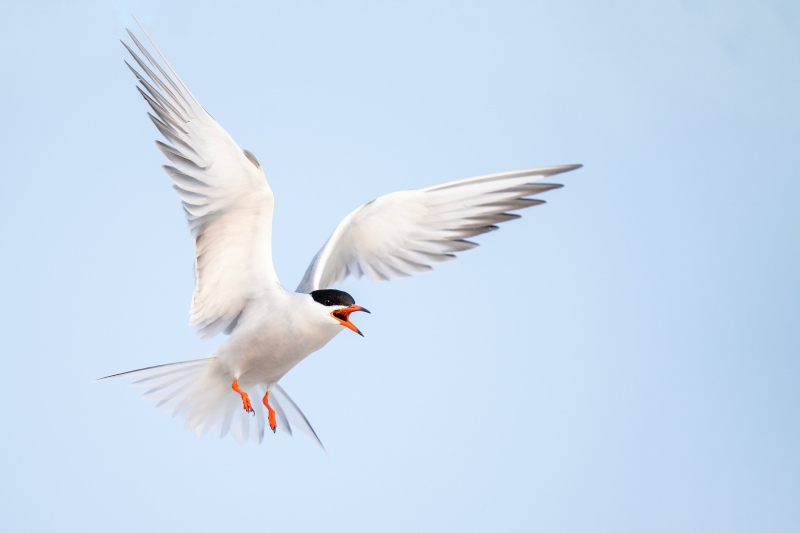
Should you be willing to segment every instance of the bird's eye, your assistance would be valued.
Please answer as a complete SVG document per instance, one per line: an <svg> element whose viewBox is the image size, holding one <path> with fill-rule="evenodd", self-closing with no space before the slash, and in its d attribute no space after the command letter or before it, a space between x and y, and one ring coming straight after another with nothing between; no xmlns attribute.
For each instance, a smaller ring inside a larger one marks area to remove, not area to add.
<svg viewBox="0 0 800 533"><path fill-rule="evenodd" d="M326 306L330 306L332 303L330 299L325 299L323 303Z"/></svg>

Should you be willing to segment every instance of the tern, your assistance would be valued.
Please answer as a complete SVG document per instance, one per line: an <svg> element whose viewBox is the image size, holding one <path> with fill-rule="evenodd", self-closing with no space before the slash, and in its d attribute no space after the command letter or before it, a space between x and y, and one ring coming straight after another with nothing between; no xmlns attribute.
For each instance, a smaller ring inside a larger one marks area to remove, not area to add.
<svg viewBox="0 0 800 533"><path fill-rule="evenodd" d="M538 181L582 166L566 165L485 175L384 195L355 209L342 220L313 259L295 291L283 287L274 270L271 247L274 198L261 165L252 153L241 148L198 102L139 23L149 47L145 47L130 30L126 30L134 46L122 42L134 61L126 63L138 80L137 89L153 111L147 115L167 142L155 141L170 163L164 166L182 203L194 244L195 287L190 310L190 324L203 339L223 332L230 337L206 358L145 368L101 378L134 377L136 385L149 387L144 394L156 400L162 410L184 418L185 429L203 433L232 434L238 442L263 440L266 427L293 432L290 422L322 444L306 418L280 385L279 380L304 358L323 347L345 328L363 336L350 318L354 312L368 312L347 293L330 287L350 276L387 280L429 271L435 263L454 259L456 254L479 246L466 239L498 229L496 224L520 217L510 212L545 203L534 196L562 186ZM251 400L254 394L261 402Z"/></svg>

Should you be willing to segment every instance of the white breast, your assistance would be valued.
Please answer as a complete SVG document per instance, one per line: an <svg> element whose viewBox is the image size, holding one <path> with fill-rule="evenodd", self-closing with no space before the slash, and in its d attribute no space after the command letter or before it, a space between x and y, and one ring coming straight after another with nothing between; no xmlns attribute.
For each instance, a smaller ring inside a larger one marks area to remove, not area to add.
<svg viewBox="0 0 800 533"><path fill-rule="evenodd" d="M344 329L330 315L325 307L314 301L310 295L283 290L279 296L271 295L268 305L265 300L251 302L229 339L214 352L220 371L227 372L232 378L237 378L242 386L249 386L257 383L274 384L299 362L310 354L320 349Z"/></svg>

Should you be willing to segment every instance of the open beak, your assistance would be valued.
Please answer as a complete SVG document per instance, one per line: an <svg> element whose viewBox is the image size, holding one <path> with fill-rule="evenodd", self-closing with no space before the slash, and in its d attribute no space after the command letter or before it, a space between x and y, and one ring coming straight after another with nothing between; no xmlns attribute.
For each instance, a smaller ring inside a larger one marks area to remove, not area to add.
<svg viewBox="0 0 800 533"><path fill-rule="evenodd" d="M354 312L359 311L370 313L366 308L353 304L346 308L338 309L331 312L331 316L339 321L341 325L355 332L363 337L364 336L360 331L353 323L349 321L349 315Z"/></svg>

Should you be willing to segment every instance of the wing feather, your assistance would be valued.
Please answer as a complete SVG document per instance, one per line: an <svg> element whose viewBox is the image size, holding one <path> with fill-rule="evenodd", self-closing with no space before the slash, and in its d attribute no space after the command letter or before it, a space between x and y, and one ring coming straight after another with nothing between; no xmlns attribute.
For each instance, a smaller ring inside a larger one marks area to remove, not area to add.
<svg viewBox="0 0 800 533"><path fill-rule="evenodd" d="M347 215L312 261L298 287L297 292L308 292L329 287L351 275L358 277L365 275L374 280L387 280L432 270L432 264L455 259L455 254L475 248L478 244L466 239L498 229L497 224L521 217L512 211L542 204L542 200L529 197L557 188L562 185L537 182L550 176L577 169L582 165L567 165L487 175L449 182L421 189L391 193L363 205Z"/></svg>
<svg viewBox="0 0 800 533"><path fill-rule="evenodd" d="M241 149L230 136L202 107L164 57L143 28L139 25L154 54L131 32L127 31L134 46L123 44L134 60L135 67L126 62L141 86L137 88L152 110L148 115L167 143L156 141L157 146L169 161L163 168L173 182L173 187L181 200L195 244L195 270L196 284L190 312L190 323L203 338L225 330L230 331L249 300L261 297L278 284L271 258L271 238L274 198L257 159L252 154Z"/></svg>

